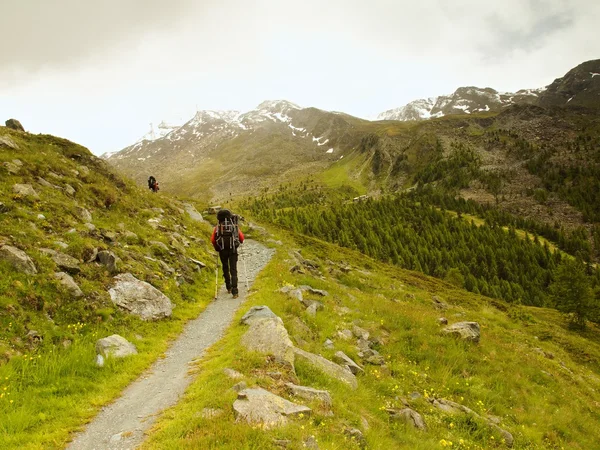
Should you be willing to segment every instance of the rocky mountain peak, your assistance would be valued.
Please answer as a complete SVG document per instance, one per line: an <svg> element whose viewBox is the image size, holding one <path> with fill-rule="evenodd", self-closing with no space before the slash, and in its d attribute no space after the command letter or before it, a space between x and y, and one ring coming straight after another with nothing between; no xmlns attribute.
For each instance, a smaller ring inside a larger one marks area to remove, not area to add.
<svg viewBox="0 0 600 450"><path fill-rule="evenodd" d="M587 61L581 64L569 71L564 77L558 78L548 86L545 92L541 95L539 104L542 106L573 106L596 107L600 107L600 59Z"/></svg>

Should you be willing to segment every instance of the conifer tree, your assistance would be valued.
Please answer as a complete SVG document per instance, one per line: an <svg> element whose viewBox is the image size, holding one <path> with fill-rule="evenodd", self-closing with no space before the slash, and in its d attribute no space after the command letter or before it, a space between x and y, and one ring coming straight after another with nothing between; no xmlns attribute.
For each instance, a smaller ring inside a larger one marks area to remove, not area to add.
<svg viewBox="0 0 600 450"><path fill-rule="evenodd" d="M579 260L569 260L567 259L556 269L555 280L550 288L551 294L557 309L569 315L571 324L573 327L581 329L585 328L586 320L594 316L597 309L596 303L591 288L589 279L586 273L584 264Z"/></svg>

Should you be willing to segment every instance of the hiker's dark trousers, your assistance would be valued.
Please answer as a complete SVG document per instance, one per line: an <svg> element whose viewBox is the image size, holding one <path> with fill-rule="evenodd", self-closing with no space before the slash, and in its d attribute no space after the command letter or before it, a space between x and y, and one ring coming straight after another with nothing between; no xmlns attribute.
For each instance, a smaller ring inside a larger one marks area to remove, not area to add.
<svg viewBox="0 0 600 450"><path fill-rule="evenodd" d="M227 290L231 290L232 295L238 295L238 283L237 268L238 254L229 250L221 250L219 254L223 269L223 277L224 277Z"/></svg>

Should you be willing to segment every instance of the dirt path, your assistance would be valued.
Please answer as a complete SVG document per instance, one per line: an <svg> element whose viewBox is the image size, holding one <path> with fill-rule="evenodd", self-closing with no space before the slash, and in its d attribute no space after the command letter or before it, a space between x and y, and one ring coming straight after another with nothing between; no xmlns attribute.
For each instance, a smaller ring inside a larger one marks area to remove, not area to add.
<svg viewBox="0 0 600 450"><path fill-rule="evenodd" d="M188 373L191 363L203 355L204 351L218 340L230 323L236 310L245 299L246 293L244 263L240 256L238 267L240 297L234 300L222 285L217 299L213 302L194 320L189 322L180 336L167 351L164 358L159 360L137 380L127 387L120 398L113 403L103 408L83 432L77 434L67 448L75 450L83 449L90 450L116 450L135 449L144 440L144 434L154 423L160 412L176 403L194 377ZM249 285L253 282L256 276L271 258L273 251L254 241L246 240L243 246Z"/></svg>

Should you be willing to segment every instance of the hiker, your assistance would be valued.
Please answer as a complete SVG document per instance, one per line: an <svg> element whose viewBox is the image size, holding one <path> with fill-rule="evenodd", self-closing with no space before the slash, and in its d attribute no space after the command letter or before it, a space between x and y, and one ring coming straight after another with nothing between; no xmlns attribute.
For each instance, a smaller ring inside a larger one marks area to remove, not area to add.
<svg viewBox="0 0 600 450"><path fill-rule="evenodd" d="M148 179L148 188L154 191L154 185L156 182L156 180L154 176L150 176Z"/></svg>
<svg viewBox="0 0 600 450"><path fill-rule="evenodd" d="M237 267L238 255L237 250L239 246L244 240L244 236L238 226L238 216L233 214L227 209L218 210L217 217L218 223L214 229L211 238L211 242L219 255L222 265L227 292L232 294L234 298L238 298L238 284Z"/></svg>

